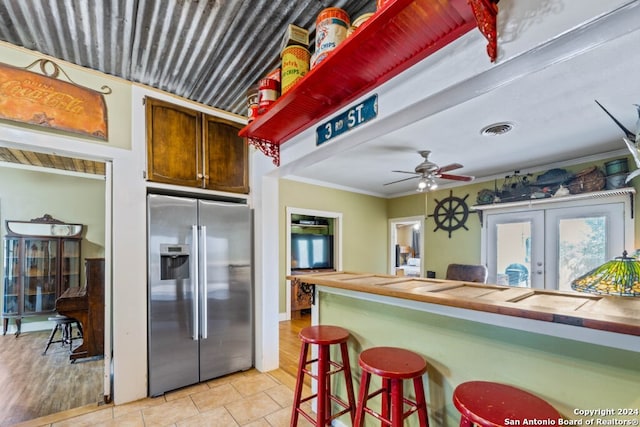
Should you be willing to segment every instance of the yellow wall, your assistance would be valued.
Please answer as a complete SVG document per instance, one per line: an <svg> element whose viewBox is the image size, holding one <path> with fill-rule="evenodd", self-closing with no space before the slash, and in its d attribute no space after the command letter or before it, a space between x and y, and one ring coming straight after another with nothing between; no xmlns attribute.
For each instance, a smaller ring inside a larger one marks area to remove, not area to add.
<svg viewBox="0 0 640 427"><path fill-rule="evenodd" d="M293 181L281 178L279 185L279 202L280 206L279 227L281 234L279 253L280 265L280 279L281 287L279 308L281 313L286 310L285 272L286 268L286 207L327 211L341 213L343 221L342 229L343 235L343 270L382 273L387 272L387 215L385 199Z"/></svg>

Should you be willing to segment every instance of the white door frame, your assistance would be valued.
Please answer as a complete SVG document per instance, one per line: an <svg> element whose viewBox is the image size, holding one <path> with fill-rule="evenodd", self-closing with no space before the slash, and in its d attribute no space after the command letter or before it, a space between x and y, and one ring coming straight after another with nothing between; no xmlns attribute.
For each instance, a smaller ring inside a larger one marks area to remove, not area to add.
<svg viewBox="0 0 640 427"><path fill-rule="evenodd" d="M420 226L420 240L419 244L420 256L420 266L421 272L420 276L422 277L425 270L424 257L424 226L425 216L412 216L408 217L389 218L388 223L389 236L388 245L388 270L389 274L394 275L396 274L395 269L395 244L397 235L396 234L396 226L405 224L418 223Z"/></svg>
<svg viewBox="0 0 640 427"><path fill-rule="evenodd" d="M338 212L333 212L291 207L286 207L286 225L285 229L286 236L285 238L286 252L285 258L286 262L286 268L285 275L289 276L291 272L291 215L300 215L315 216L334 219L334 266L337 271L342 271L342 213ZM286 311L280 320L291 320L291 280L285 280L286 296Z"/></svg>

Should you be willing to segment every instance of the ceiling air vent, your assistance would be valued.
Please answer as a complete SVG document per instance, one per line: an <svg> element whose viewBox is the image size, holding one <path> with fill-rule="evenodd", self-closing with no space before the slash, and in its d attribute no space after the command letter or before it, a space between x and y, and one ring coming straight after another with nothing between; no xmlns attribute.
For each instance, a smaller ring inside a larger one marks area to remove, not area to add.
<svg viewBox="0 0 640 427"><path fill-rule="evenodd" d="M482 129L481 132L482 135L489 135L489 136L505 134L513 129L513 124L506 122L502 122L498 123L495 123L487 126Z"/></svg>

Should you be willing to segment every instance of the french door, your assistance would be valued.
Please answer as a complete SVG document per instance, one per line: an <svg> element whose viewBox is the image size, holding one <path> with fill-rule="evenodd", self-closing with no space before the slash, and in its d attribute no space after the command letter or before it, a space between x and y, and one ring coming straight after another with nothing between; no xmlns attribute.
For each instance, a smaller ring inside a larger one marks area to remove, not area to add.
<svg viewBox="0 0 640 427"><path fill-rule="evenodd" d="M550 208L498 213L489 213L486 217L483 257L489 270L489 282L514 286L566 290L571 290L571 281L608 260L621 255L625 247L625 203L586 204L582 206Z"/></svg>

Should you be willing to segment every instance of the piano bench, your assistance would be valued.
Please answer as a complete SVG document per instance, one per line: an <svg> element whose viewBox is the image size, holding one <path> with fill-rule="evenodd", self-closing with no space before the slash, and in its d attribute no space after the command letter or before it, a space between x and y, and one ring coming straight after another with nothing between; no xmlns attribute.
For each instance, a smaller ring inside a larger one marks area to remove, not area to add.
<svg viewBox="0 0 640 427"><path fill-rule="evenodd" d="M73 326L76 325L77 329L77 335L76 339L82 339L82 328L79 321L77 319L61 315L57 315L54 317L49 317L48 320L56 323L50 334L45 348L42 355L45 355L52 343L62 343L63 346L67 344L69 345L69 352L72 352L73 348ZM61 334L60 339L54 340L57 330L60 330Z"/></svg>

